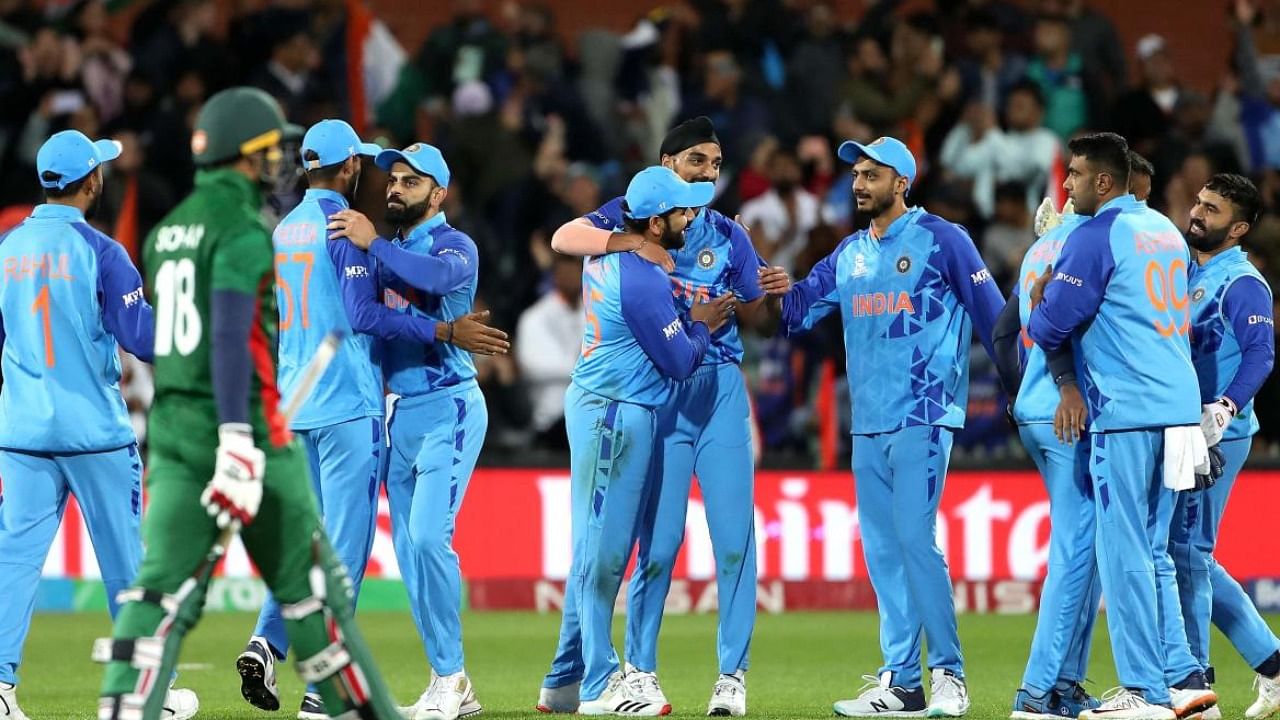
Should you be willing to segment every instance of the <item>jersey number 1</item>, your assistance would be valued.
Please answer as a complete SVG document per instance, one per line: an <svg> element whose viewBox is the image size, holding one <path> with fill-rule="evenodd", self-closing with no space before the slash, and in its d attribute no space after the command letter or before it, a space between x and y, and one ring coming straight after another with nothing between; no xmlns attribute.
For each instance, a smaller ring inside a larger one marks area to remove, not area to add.
<svg viewBox="0 0 1280 720"><path fill-rule="evenodd" d="M49 285L42 286L31 306L31 313L34 315L43 313L42 320L46 366L50 368L54 367L56 363L51 324L51 313Z"/></svg>
<svg viewBox="0 0 1280 720"><path fill-rule="evenodd" d="M202 320L198 309L195 304L195 263L189 258L163 261L156 274L154 283L156 328L155 337L155 356L169 356L175 348L181 356L189 355L199 346L202 334Z"/></svg>

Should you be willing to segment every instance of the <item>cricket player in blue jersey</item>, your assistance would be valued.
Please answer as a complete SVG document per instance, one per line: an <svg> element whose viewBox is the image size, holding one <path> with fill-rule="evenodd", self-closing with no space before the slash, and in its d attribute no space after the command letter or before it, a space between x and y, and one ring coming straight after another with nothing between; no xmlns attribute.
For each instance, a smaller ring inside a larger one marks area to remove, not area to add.
<svg viewBox="0 0 1280 720"><path fill-rule="evenodd" d="M1074 228L1057 259L1029 290L1032 311L1026 327L1029 337L1048 353L1072 342L1088 405L1091 439L1090 463L1096 515L1099 575L1109 604L1108 624L1121 687L1105 696L1101 706L1081 712L1080 717L1112 717L1136 720L1171 720L1201 712L1217 703L1200 666L1188 650L1168 540L1176 487L1193 478L1166 477L1165 467L1187 467L1178 457L1195 456L1195 432L1200 417L1188 336L1190 329L1186 244L1170 222L1127 193L1130 163L1124 138L1107 132L1075 139L1069 145L1072 156L1064 185L1078 214L1091 217Z"/></svg>
<svg viewBox="0 0 1280 720"><path fill-rule="evenodd" d="M1030 315L1030 288L1055 260L1068 236L1085 218L1074 213L1070 201L1059 216L1048 197L1037 214L1036 231L1041 235L1023 258L1014 292L997 324L995 344L1005 387L1017 388L1010 411L1023 443L1043 478L1049 496L1051 530L1048 566L1027 668L1013 704L1012 720L1075 716L1100 704L1083 689L1101 588L1096 574L1094 500L1088 473L1088 435L1082 432L1086 407L1077 382L1069 346L1050 356L1029 340L1023 330Z"/></svg>
<svg viewBox="0 0 1280 720"><path fill-rule="evenodd" d="M118 608L117 594L132 582L142 558L140 526L142 464L128 412L120 393L119 346L147 363L153 360L154 325L152 308L143 297L142 280L121 245L88 225L102 196L104 178L101 165L120 156L120 144L107 140L92 141L78 131L66 130L51 136L37 152L37 173L46 198L23 223L0 237L3 279L0 283L0 366L5 380L0 390L0 572L6 587L0 595L0 719L26 720L16 700L17 670L31 619L42 566L57 532L69 495L75 495L91 537L113 618ZM167 716L182 720L194 715L199 704L191 690L170 690L164 704Z"/></svg>
<svg viewBox="0 0 1280 720"><path fill-rule="evenodd" d="M299 205L285 217L273 233L280 312L279 377L283 395L293 396L304 369L327 334L337 331L345 337L328 370L291 422L290 429L299 434L308 455L312 480L328 534L338 556L350 572L357 598L374 537L383 448L383 384L375 346L376 338L413 341L427 346L442 340L448 324L391 310L379 301L373 260L348 239L327 240L329 217L348 208L361 178L361 157L375 157L382 148L361 141L352 127L341 119L322 120L307 131L301 146L302 163L310 186ZM254 635L237 662L244 697L253 705L272 712L280 706L273 664L287 655L288 641L279 604L269 595L262 609ZM326 715L318 694L309 691L303 698L299 720L322 720Z"/></svg>
<svg viewBox="0 0 1280 720"><path fill-rule="evenodd" d="M668 715L670 703L649 701L626 680L611 639L614 603L639 529L640 518L662 478L661 469L651 467L664 461L658 438L678 420L664 411L677 382L693 376L711 345L711 336L724 325L735 301L730 291L708 302L695 302L686 321L678 312L666 270L635 253L614 253L591 257L584 266L584 303L588 321L582 348L566 397L566 424L571 446L573 563L566 586L565 607L552 675L567 677L565 685L580 681L579 714ZM637 174L629 184L622 209L625 230L668 250L680 249L694 210L712 201L714 184L685 182L669 168L655 165Z"/></svg>
<svg viewBox="0 0 1280 720"><path fill-rule="evenodd" d="M1218 626L1257 675L1258 698L1244 713L1251 720L1268 717L1280 709L1280 640L1261 617L1251 599L1213 557L1220 524L1231 490L1248 456L1252 437L1260 428L1253 410L1253 398L1273 367L1275 350L1272 291L1239 246L1258 218L1262 198L1253 183L1240 175L1218 174L1200 191L1190 214L1186 238L1194 254L1189 283L1192 319L1192 359L1200 382L1201 424L1208 444L1222 449L1224 472L1218 482L1202 492L1179 494L1170 536L1186 630L1192 654L1209 670L1209 621Z"/></svg>
<svg viewBox="0 0 1280 720"><path fill-rule="evenodd" d="M481 708L465 670L460 619L461 577L458 557L452 547L455 523L487 431L487 412L470 353L450 343L459 320L470 313L477 289L478 254L473 239L449 225L442 210L451 172L438 148L419 142L403 150L383 150L374 162L388 173L386 220L400 229L394 240L379 239L370 221L355 210L342 210L329 218L333 237L346 237L377 261L387 306L404 314L445 323L445 343L428 343L404 337L385 343L382 368L394 400L388 419L390 454L386 478L397 558L409 595L413 614L432 669L431 679L418 701L406 711L418 720L453 720L479 713Z"/></svg>
<svg viewBox="0 0 1280 720"><path fill-rule="evenodd" d="M629 583L625 675L635 694L658 706L669 704L657 679L657 640L677 555L683 542L691 481L697 472L716 561L719 614L718 644L719 670L707 714L740 716L746 713L745 673L756 608L756 567L753 496L754 464L748 391L740 367L743 350L738 328L742 324L772 335L780 314L780 298L791 286L784 269L765 267L742 226L710 208L702 208L686 228L684 245L669 252L675 269L669 274L682 318L694 304L732 291L737 302L735 314L715 335L698 371L672 395L673 430L663 434L661 451L664 458L655 509L642 517L637 568ZM659 259L668 253L656 244L642 246L644 236L625 232L622 196L567 225L552 238L554 250L586 256L636 248ZM660 163L688 182L716 182L723 156L711 120L701 116L672 128L661 146ZM576 662L553 668L540 692L538 707L553 712L572 712L577 708L582 667Z"/></svg>
<svg viewBox="0 0 1280 720"><path fill-rule="evenodd" d="M969 704L948 568L935 539L936 514L943 491L954 431L963 426L968 390L968 360L973 329L992 356L992 330L1005 301L965 230L904 201L916 174L916 161L902 141L882 137L867 145L847 141L837 150L840 159L853 165L853 191L858 211L871 217L870 226L849 236L783 299L783 324L788 335L807 331L837 309L842 315L852 408L853 468L864 554L880 612L880 642L884 664L859 697L834 703L835 713L851 717L908 716L955 717L966 714ZM932 693L926 708L920 663L922 632L927 639Z"/></svg>

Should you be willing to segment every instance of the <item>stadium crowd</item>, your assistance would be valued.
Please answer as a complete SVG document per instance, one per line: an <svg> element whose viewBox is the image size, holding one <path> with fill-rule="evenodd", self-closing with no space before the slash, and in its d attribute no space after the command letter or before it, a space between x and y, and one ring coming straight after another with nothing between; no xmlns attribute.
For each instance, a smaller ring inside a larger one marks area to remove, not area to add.
<svg viewBox="0 0 1280 720"><path fill-rule="evenodd" d="M1280 266L1280 61L1258 53L1258 37L1280 37L1280 23L1251 0L1234 0L1205 26L1206 37L1223 46L1221 78L1213 90L1184 86L1166 39L1152 33L1125 47L1110 19L1081 0L938 0L935 11L902 12L894 0L871 1L861 18L840 17L826 2L807 0L692 0L651 9L624 34L588 30L569 53L553 13L541 5L458 0L419 48L402 48L376 17L365 50L363 107L353 107L348 32L356 3L328 0L239 3L228 20L225 5L199 0L158 1L135 9L126 34L117 34L109 13L126 3L0 0L0 231L20 221L37 201L35 152L49 134L69 127L122 142L95 223L125 246L136 263L145 234L192 186L191 127L204 99L223 88L244 82L276 96L294 123L365 114L368 139L395 148L423 139L441 147L454 173L445 212L480 245L481 303L514 338L511 355L484 359L481 374L490 411L490 450L535 447L564 451L563 396L582 332L579 263L549 249L554 228L619 194L633 171L656 160L662 136L675 123L701 114L713 118L726 159L714 207L748 225L761 257L801 277L855 226L847 170L834 156L839 140L902 137L924 162L910 200L968 229L1006 294L1032 236L1032 217L1042 197L1056 193L1065 141L1084 131L1115 130L1154 166L1150 203L1183 228L1195 194L1215 171L1244 172L1263 189L1266 214L1247 239L1251 259L1275 285ZM800 340L749 341L746 362L763 446L771 458L811 465L818 454L817 426L834 421L847 437L839 324ZM995 370L980 350L974 352L968 426L957 438L957 457L991 459L1021 450L1007 425ZM1255 454L1280 459L1280 380L1271 379L1256 404L1263 430ZM132 360L125 387L141 438L148 395L147 367ZM301 170L277 183L272 207L282 215L300 198ZM360 207L380 219L381 190L378 179L362 187Z"/></svg>

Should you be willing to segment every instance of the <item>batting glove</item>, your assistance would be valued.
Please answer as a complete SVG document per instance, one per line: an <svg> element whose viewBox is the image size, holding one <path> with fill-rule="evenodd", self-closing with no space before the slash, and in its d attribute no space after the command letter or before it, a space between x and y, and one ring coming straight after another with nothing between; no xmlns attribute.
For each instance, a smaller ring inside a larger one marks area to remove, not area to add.
<svg viewBox="0 0 1280 720"><path fill-rule="evenodd" d="M265 467L265 454L254 446L251 425L235 423L226 423L219 426L219 445L216 452L215 472L201 496L201 501L210 516L215 517L219 528L226 528L234 522L242 526L250 524L258 512L262 497L262 478Z"/></svg>

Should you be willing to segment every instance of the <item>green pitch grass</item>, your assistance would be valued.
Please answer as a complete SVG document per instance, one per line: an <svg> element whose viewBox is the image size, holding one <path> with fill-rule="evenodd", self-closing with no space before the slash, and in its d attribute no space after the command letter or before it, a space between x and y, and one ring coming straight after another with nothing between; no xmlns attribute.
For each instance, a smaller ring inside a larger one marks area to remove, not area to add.
<svg viewBox="0 0 1280 720"><path fill-rule="evenodd" d="M862 683L859 675L874 673L879 661L875 615L868 613L797 613L760 616L752 648L752 667L748 676L749 718L830 718L832 701L854 696ZM553 654L559 615L527 613L469 613L464 616L468 668L488 718L544 717L533 711L540 682ZM27 644L19 696L24 711L35 720L94 719L101 668L88 660L92 639L110 633L106 617L95 614L37 615ZM208 614L186 643L179 685L196 690L202 703L198 718L259 720L292 718L301 696L301 686L291 670L281 669L282 711L271 714L252 709L240 698L234 662L256 620L248 614ZM1035 616L965 615L960 624L974 718L1005 718L1022 674ZM663 624L659 676L678 717L702 717L716 673L714 615L668 617ZM409 615L393 613L365 613L360 621L397 699L405 705L415 700L426 684L429 671ZM1255 696L1251 688L1253 673L1215 630L1215 658L1224 718L1240 718ZM1104 622L1098 622L1089 690L1098 695L1116 684ZM1269 624L1280 631L1280 616L1272 615Z"/></svg>

